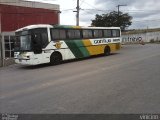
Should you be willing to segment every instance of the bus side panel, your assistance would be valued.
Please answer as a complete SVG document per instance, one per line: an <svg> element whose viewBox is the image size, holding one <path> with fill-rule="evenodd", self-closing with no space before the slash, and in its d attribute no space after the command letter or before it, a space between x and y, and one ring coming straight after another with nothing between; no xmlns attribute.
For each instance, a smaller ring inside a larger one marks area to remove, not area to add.
<svg viewBox="0 0 160 120"><path fill-rule="evenodd" d="M62 59L64 60L75 59L75 57L73 53L72 53L70 49L67 48L63 49L55 50L58 51L62 54Z"/></svg>
<svg viewBox="0 0 160 120"><path fill-rule="evenodd" d="M91 39L84 39L82 40L69 40L65 41L66 44L71 51L74 55L77 58L81 58L90 56L95 55L103 54L104 52L105 47L108 46L110 47L112 53L113 52L114 52L120 49L120 43L116 43L102 44L98 44L94 45L91 41L93 40Z"/></svg>
<svg viewBox="0 0 160 120"><path fill-rule="evenodd" d="M104 53L104 49L106 45L93 45L90 40L91 39L84 39L83 42L88 51L90 55L94 55L103 54Z"/></svg>
<svg viewBox="0 0 160 120"><path fill-rule="evenodd" d="M67 42L62 41L58 41L56 42L51 42L51 45L47 48L49 49L53 49L52 53L56 51L60 52L62 56L63 61L64 60L73 59L75 58L75 56L71 50L66 43ZM50 55L51 57L51 54Z"/></svg>
<svg viewBox="0 0 160 120"><path fill-rule="evenodd" d="M82 41L83 40L66 40L65 43L66 43L68 47L72 52L76 58L81 58L85 57L90 56L90 55L87 49L84 45Z"/></svg>
<svg viewBox="0 0 160 120"><path fill-rule="evenodd" d="M112 43L107 45L110 47L111 52L116 52L114 51L120 50L121 46L120 47L120 43Z"/></svg>
<svg viewBox="0 0 160 120"><path fill-rule="evenodd" d="M81 58L88 57L93 55L97 55L105 53L104 52L105 47L108 46L110 47L111 52L114 52L120 49L120 43L116 43L102 44L93 44L93 40L91 39L85 39L81 40L68 40L64 41L66 45L66 48L64 52L61 53L64 53L65 59ZM75 56L73 57L69 56L70 54L74 54L71 56Z"/></svg>

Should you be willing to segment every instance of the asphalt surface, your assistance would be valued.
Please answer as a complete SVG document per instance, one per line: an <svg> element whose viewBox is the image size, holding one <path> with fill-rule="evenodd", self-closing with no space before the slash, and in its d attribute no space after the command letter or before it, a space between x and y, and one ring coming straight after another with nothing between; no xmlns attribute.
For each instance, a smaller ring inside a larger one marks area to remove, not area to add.
<svg viewBox="0 0 160 120"><path fill-rule="evenodd" d="M148 44L146 45L128 45L124 46L121 50L107 57L103 56L90 58L81 60L71 61L66 62L59 65L53 66L46 65L32 66L11 65L11 66L0 68L0 113L43 113L47 114L60 113L160 113L160 44Z"/></svg>

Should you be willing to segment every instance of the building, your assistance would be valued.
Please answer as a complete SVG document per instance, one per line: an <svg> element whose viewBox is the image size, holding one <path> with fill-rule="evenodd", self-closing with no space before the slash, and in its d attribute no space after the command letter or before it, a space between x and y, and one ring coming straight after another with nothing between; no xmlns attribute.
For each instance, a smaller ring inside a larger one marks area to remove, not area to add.
<svg viewBox="0 0 160 120"><path fill-rule="evenodd" d="M19 28L23 27L27 25L36 24L58 24L59 22L59 5L43 3L36 2L32 2L19 0L0 0L0 32L4 32L13 31Z"/></svg>
<svg viewBox="0 0 160 120"><path fill-rule="evenodd" d="M0 0L0 56L1 60L0 63L4 64L4 59L7 58L13 57L14 39L14 32L15 30L28 25L35 24L59 24L59 13L60 13L59 9L59 5L53 4L44 3L27 1L21 0Z"/></svg>

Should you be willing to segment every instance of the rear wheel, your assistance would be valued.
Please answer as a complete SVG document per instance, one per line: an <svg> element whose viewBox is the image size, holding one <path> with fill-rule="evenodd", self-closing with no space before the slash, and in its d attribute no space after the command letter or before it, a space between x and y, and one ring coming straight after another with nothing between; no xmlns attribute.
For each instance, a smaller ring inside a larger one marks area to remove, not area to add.
<svg viewBox="0 0 160 120"><path fill-rule="evenodd" d="M106 56L110 55L110 47L108 46L106 46L104 50L104 55Z"/></svg>
<svg viewBox="0 0 160 120"><path fill-rule="evenodd" d="M51 65L55 65L59 64L62 60L62 56L59 52L55 52L54 54L53 52L50 58L50 63Z"/></svg>

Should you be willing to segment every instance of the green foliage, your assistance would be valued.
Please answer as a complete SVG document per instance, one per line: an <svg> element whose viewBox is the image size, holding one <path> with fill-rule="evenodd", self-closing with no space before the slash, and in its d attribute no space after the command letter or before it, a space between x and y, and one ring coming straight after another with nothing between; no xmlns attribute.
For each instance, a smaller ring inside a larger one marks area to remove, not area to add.
<svg viewBox="0 0 160 120"><path fill-rule="evenodd" d="M112 12L111 12L107 14L103 14L101 15L97 14L95 15L95 19L91 21L93 22L91 24L92 26L101 27L121 27L121 29L122 31L126 29L125 28L129 27L132 23L132 21L131 23L132 17L128 15L130 14L126 13L119 12L119 15L118 12L114 11Z"/></svg>

